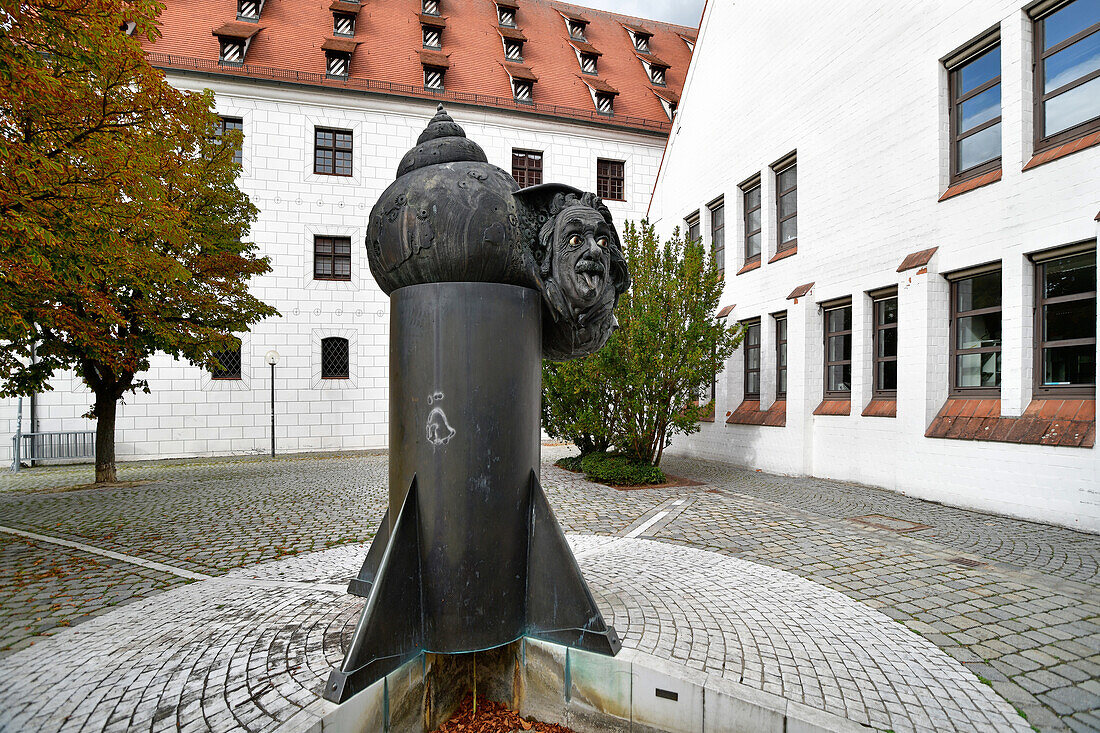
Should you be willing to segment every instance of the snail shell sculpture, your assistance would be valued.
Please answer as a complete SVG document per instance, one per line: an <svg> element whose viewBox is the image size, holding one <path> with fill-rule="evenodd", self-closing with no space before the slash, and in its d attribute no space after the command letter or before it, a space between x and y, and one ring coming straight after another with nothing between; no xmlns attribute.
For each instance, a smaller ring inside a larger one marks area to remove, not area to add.
<svg viewBox="0 0 1100 733"><path fill-rule="evenodd" d="M629 285L629 275L610 212L597 196L563 184L546 184L520 189L509 173L489 163L482 148L469 138L440 105L432 120L400 162L396 179L383 193L371 212L366 242L370 270L385 294L409 285L436 282L486 282L511 284L540 290L543 297L543 356L556 361L589 355L603 346L617 325L612 309Z"/></svg>

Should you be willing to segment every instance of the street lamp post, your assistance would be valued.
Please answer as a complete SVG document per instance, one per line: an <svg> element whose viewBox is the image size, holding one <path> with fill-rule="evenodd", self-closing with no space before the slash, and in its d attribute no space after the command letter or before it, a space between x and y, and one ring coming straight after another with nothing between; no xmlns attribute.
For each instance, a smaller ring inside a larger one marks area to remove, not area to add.
<svg viewBox="0 0 1100 733"><path fill-rule="evenodd" d="M275 349L267 351L266 360L271 369L271 456L275 457L275 367L281 357Z"/></svg>

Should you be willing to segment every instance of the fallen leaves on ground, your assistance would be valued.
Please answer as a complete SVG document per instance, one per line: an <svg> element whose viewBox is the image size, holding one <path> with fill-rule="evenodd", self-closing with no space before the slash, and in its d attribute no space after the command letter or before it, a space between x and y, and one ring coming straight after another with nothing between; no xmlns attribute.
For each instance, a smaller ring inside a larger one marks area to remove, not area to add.
<svg viewBox="0 0 1100 733"><path fill-rule="evenodd" d="M544 723L523 718L515 711L502 704L479 696L475 714L473 703L473 696L468 694L462 702L453 716L433 733L512 733L516 731L531 731L535 733L576 733L570 729L560 725Z"/></svg>

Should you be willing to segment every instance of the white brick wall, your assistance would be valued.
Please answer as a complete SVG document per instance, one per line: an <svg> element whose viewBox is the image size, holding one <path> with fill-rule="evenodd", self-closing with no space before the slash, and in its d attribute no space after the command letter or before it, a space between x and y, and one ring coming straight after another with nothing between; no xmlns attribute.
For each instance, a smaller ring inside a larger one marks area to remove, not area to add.
<svg viewBox="0 0 1100 733"><path fill-rule="evenodd" d="M279 452L383 447L387 442L388 300L375 285L367 266L363 244L368 215L379 194L394 180L399 158L412 146L434 112L435 103L174 75L171 82L186 89L214 88L218 113L244 119L243 175L239 183L261 212L250 236L271 259L272 272L253 282L253 293L279 310L282 317L265 320L243 337L241 382L212 381L202 369L159 355L147 376L153 393L127 396L117 415L116 449L120 460L269 451L271 377L263 356L274 347L282 357L276 368L277 440ZM544 151L544 181L565 183L595 191L597 157L625 161L626 202L607 202L618 223L643 217L665 142L661 137L455 105L447 109L470 137L484 148L490 162L510 172L512 148ZM91 406L92 394L77 380L63 374L53 381L53 390L40 396L39 427L44 431L93 429L94 424L80 417ZM354 130L353 178L340 178L313 174L313 126L327 126ZM352 282L313 281L313 237L317 235L352 237ZM351 380L321 380L319 376L319 339L338 335L350 339ZM15 431L16 401L0 399L0 467L11 461L11 436ZM29 431L29 403L24 399L24 431Z"/></svg>
<svg viewBox="0 0 1100 733"><path fill-rule="evenodd" d="M1034 269L1027 254L1097 236L1100 205L1100 146L1024 171L1032 155L1031 25L1021 2L900 0L874 7L851 0L826 5L784 0L772 3L711 2L649 214L663 234L704 203L724 194L728 210L724 304L736 304L731 320L761 316L770 342L769 314L786 308L789 316L789 384L786 428L707 424L699 434L675 440L669 452L701 455L774 471L863 482L953 504L1055 522L1081 529L1100 530L1100 459L1097 450L927 439L924 430L946 400L948 388L948 284L941 273L1000 259L1003 273L1003 416L1020 416L1032 397ZM949 175L947 75L939 59L999 22L1002 48L1003 180L940 203ZM860 417L870 395L870 302L865 292L894 284L899 286L900 327L898 413L896 419ZM852 416L812 416L822 396L822 320L816 303L851 295L855 325ZM799 251L795 256L768 264L777 240L772 164L794 149L798 156ZM763 264L758 270L735 276L743 261L743 207L737 184L759 172L763 186ZM741 352L731 358L718 398L718 417L741 402ZM895 271L906 254L935 246L940 247L925 273ZM817 283L797 304L784 299L797 285ZM764 367L762 396L773 393L774 369Z"/></svg>

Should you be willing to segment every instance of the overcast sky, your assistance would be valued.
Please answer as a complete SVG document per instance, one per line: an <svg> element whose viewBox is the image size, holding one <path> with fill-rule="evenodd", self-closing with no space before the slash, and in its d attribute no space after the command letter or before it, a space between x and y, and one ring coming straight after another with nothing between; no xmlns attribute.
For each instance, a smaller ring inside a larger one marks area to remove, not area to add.
<svg viewBox="0 0 1100 733"><path fill-rule="evenodd" d="M679 24L691 27L698 27L704 0L570 0L573 4L597 8L628 15Z"/></svg>

